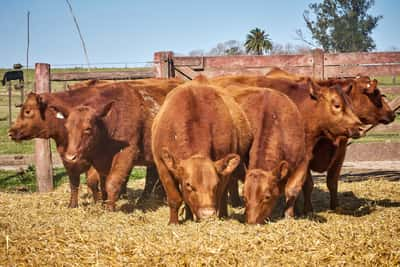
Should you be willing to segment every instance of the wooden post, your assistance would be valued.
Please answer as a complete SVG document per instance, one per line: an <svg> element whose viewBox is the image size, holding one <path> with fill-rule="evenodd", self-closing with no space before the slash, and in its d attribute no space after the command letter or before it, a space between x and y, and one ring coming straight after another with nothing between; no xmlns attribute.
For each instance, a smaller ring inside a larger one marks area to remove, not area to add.
<svg viewBox="0 0 400 267"><path fill-rule="evenodd" d="M173 60L173 53L172 51L168 51L166 52L156 52L154 55L154 66L155 76L158 78L169 78L174 77Z"/></svg>
<svg viewBox="0 0 400 267"><path fill-rule="evenodd" d="M320 49L316 49L312 51L313 59L313 78L319 80L321 80L325 78L324 75L324 51Z"/></svg>
<svg viewBox="0 0 400 267"><path fill-rule="evenodd" d="M12 102L12 88L11 81L7 81L8 93L8 101L9 121L9 125L10 129L12 125L12 106L11 108Z"/></svg>
<svg viewBox="0 0 400 267"><path fill-rule="evenodd" d="M38 192L50 192L53 188L53 183L52 164L50 144L50 140L37 138L35 140L35 160L36 170L37 188ZM50 65L45 63L35 63L35 93L42 93L51 92L50 75Z"/></svg>

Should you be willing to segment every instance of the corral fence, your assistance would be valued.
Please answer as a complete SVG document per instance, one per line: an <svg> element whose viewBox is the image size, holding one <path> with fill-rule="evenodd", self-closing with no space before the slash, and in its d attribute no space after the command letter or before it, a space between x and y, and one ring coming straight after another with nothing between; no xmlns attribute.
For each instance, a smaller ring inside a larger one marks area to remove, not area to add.
<svg viewBox="0 0 400 267"><path fill-rule="evenodd" d="M310 76L316 79L324 79L334 77L353 77L357 75L380 76L390 76L395 77L400 74L400 52L352 53L344 53L334 54L324 53L321 49L316 49L307 54L299 55L244 56L197 56L193 57L175 56L172 51L154 53L154 59L153 68L146 70L78 72L51 73L50 64L40 63L35 64L35 89L38 93L51 91L51 81L80 81L92 79L105 80L115 80L138 79L157 77L164 78L180 77L184 79L191 80L201 74L210 77L228 74L264 74L274 67L278 67L292 73L305 76ZM51 152L48 140L37 140L35 146L35 161L39 192L46 192L53 189ZM398 105L399 99L394 100Z"/></svg>

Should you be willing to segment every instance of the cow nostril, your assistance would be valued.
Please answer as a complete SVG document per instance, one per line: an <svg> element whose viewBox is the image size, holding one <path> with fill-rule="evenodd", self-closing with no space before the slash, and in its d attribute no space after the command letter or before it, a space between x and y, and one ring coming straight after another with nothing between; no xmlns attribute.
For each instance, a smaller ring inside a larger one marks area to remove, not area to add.
<svg viewBox="0 0 400 267"><path fill-rule="evenodd" d="M64 157L69 161L75 161L77 158L76 154L70 155L68 154Z"/></svg>

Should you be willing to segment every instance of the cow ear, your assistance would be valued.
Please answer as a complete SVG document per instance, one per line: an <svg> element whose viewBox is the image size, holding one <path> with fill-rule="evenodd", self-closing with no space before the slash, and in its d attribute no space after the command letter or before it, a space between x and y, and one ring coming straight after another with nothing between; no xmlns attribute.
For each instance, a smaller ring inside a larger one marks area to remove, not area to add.
<svg viewBox="0 0 400 267"><path fill-rule="evenodd" d="M348 95L350 95L351 92L353 88L353 84L351 83L342 87L342 91Z"/></svg>
<svg viewBox="0 0 400 267"><path fill-rule="evenodd" d="M363 89L363 93L368 94L372 94L376 88L377 83L374 83L374 81L367 83L366 87Z"/></svg>
<svg viewBox="0 0 400 267"><path fill-rule="evenodd" d="M289 165L287 161L284 160L280 162L277 167L275 167L272 171L273 175L277 177L279 179L283 179L288 175L289 169L288 167Z"/></svg>
<svg viewBox="0 0 400 267"><path fill-rule="evenodd" d="M176 166L176 162L174 158L170 153L168 149L165 147L163 147L161 153L161 157L162 161L163 161L169 170L169 171L174 172L175 172L177 168Z"/></svg>
<svg viewBox="0 0 400 267"><path fill-rule="evenodd" d="M70 111L68 110L70 109L65 106L50 104L48 108L52 110L56 113L56 118L61 119L66 119L68 116Z"/></svg>
<svg viewBox="0 0 400 267"><path fill-rule="evenodd" d="M311 78L307 78L307 85L309 92L310 95L312 99L317 100L319 97L321 92L320 86L314 82Z"/></svg>
<svg viewBox="0 0 400 267"><path fill-rule="evenodd" d="M100 117L104 117L109 113L111 109L114 104L114 101L112 101L110 102L105 105L99 110L98 111L96 115L98 115Z"/></svg>
<svg viewBox="0 0 400 267"><path fill-rule="evenodd" d="M240 162L240 156L236 154L230 153L232 154L229 154L223 158L219 160L214 162L214 165L218 173L225 176L230 175L238 166Z"/></svg>

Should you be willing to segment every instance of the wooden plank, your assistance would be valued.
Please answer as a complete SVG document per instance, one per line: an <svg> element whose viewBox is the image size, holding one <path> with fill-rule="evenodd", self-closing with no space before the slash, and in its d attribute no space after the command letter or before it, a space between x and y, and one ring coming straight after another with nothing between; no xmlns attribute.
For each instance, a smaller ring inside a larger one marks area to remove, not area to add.
<svg viewBox="0 0 400 267"><path fill-rule="evenodd" d="M206 68L203 72L199 72L201 73L208 77L213 77L225 75L264 75L270 71L272 67L256 68L241 68L235 67L237 68ZM282 69L290 73L296 74L300 76L308 76L312 77L313 73L313 69L312 66L306 67L293 67L287 66L283 68Z"/></svg>
<svg viewBox="0 0 400 267"><path fill-rule="evenodd" d="M324 57L325 65L339 65L372 64L391 64L395 63L400 64L400 52L357 52L355 53L347 53L327 54L326 53Z"/></svg>
<svg viewBox="0 0 400 267"><path fill-rule="evenodd" d="M349 77L358 75L358 74L371 76L390 75L396 75L400 74L400 64L395 65L381 65L359 66L353 66L349 65L345 66L325 66L324 70L326 78L331 77Z"/></svg>
<svg viewBox="0 0 400 267"><path fill-rule="evenodd" d="M198 69L200 70L204 68L204 57L174 57L174 65L175 67L188 66L192 68L193 69Z"/></svg>
<svg viewBox="0 0 400 267"><path fill-rule="evenodd" d="M300 55L283 55L261 56L225 56L203 57L174 57L174 66L182 66L201 66L203 58L204 60L204 68L224 68L228 66L232 68L234 67L247 68L255 68L272 67L276 66L280 67L289 66L312 66L313 62L313 58L311 52L310 54Z"/></svg>
<svg viewBox="0 0 400 267"><path fill-rule="evenodd" d="M313 62L313 58L311 54L304 55L284 55L262 56L235 56L213 57L204 57L204 64L205 68L223 68L227 66L234 67L242 68L273 67L282 67L289 66L293 67L300 66L312 66Z"/></svg>
<svg viewBox="0 0 400 267"><path fill-rule="evenodd" d="M52 160L51 158L50 139L45 139L35 138L35 162L36 172L37 186L38 192L49 192L53 190ZM42 93L51 92L50 73L50 65L43 63L36 63L35 68L35 93Z"/></svg>
<svg viewBox="0 0 400 267"><path fill-rule="evenodd" d="M177 76L187 80L192 80L201 74L201 72L197 72L190 68L191 67L186 66L183 66L179 67L175 67L175 73Z"/></svg>
<svg viewBox="0 0 400 267"><path fill-rule="evenodd" d="M122 71L98 71L92 72L75 72L53 73L51 75L51 81L77 81L93 79L104 80L116 80L133 79L154 78L155 76L154 70L150 69L148 70Z"/></svg>
<svg viewBox="0 0 400 267"><path fill-rule="evenodd" d="M393 86L387 87L379 86L379 82L378 84L379 88L381 92L385 93L396 94L400 94L400 87L391 87Z"/></svg>

